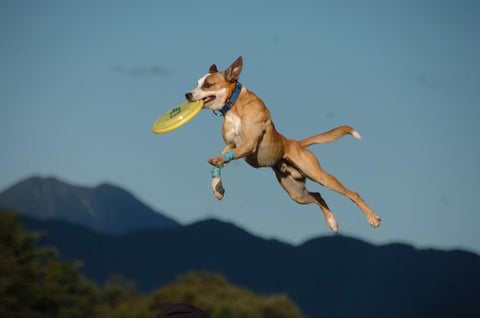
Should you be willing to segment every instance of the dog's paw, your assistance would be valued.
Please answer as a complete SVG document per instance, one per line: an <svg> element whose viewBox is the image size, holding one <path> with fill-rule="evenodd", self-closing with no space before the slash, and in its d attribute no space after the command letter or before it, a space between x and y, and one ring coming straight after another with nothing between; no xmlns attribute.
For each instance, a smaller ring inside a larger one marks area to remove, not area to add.
<svg viewBox="0 0 480 318"><path fill-rule="evenodd" d="M218 167L220 167L224 165L225 163L225 159L221 156L218 156L211 158L207 161L212 165Z"/></svg>
<svg viewBox="0 0 480 318"><path fill-rule="evenodd" d="M221 178L212 178L212 189L214 193L218 200L222 200L224 196L225 191L222 184Z"/></svg>
<svg viewBox="0 0 480 318"><path fill-rule="evenodd" d="M380 225L381 219L380 217L373 213L372 215L368 217L368 221L371 227L376 228Z"/></svg>
<svg viewBox="0 0 480 318"><path fill-rule="evenodd" d="M339 227L338 229L338 224L334 216L332 214L330 217L326 218L326 221L329 226L334 233L338 233Z"/></svg>

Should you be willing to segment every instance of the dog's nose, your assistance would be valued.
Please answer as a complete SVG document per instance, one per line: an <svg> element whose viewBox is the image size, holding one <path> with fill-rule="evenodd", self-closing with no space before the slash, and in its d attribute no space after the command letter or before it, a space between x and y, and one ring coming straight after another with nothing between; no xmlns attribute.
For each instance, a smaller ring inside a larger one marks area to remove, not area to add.
<svg viewBox="0 0 480 318"><path fill-rule="evenodd" d="M190 101L192 98L192 93L190 92L185 94L186 99Z"/></svg>

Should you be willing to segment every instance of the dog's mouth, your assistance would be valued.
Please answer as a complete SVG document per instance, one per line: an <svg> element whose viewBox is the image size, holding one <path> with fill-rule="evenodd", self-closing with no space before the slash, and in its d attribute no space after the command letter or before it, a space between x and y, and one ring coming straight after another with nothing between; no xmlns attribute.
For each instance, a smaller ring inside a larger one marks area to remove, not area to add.
<svg viewBox="0 0 480 318"><path fill-rule="evenodd" d="M210 95L211 96L207 96L203 98L202 99L204 103L205 104L206 104L214 100L215 98L216 100L216 96Z"/></svg>

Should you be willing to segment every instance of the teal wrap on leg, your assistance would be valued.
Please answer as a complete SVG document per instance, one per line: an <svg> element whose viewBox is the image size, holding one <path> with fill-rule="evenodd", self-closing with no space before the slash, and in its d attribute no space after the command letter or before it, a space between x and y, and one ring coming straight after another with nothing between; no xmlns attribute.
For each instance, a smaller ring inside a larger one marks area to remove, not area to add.
<svg viewBox="0 0 480 318"><path fill-rule="evenodd" d="M235 159L236 156L234 151L232 150L222 155L223 159L224 157L225 163L231 162L230 161Z"/></svg>
<svg viewBox="0 0 480 318"><path fill-rule="evenodd" d="M212 178L220 178L221 174L221 168L216 166L212 168Z"/></svg>
<svg viewBox="0 0 480 318"><path fill-rule="evenodd" d="M225 164L235 159L235 152L232 150L222 155L223 159L225 160ZM221 167L217 167L215 165L212 169L212 178L220 178L221 176Z"/></svg>

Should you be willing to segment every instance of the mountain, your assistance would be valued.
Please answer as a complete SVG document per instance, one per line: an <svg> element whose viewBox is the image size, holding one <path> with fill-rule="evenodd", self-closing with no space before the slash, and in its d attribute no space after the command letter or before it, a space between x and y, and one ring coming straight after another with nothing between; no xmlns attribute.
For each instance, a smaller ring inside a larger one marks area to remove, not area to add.
<svg viewBox="0 0 480 318"><path fill-rule="evenodd" d="M49 178L31 177L14 185L0 194L0 207L10 207L22 215L42 220L62 220L81 225L101 233L116 234L123 234L128 232L150 228L162 229L179 227L179 223L156 212L141 202L128 192L122 189L109 184L102 184L94 188L75 186L62 182L55 178Z"/></svg>
<svg viewBox="0 0 480 318"><path fill-rule="evenodd" d="M135 282L140 291L148 292L172 282L180 275L190 271L206 271L220 273L232 283L265 294L286 294L310 317L372 318L435 317L480 317L480 256L464 251L419 250L404 244L375 245L339 235L316 238L297 246L257 237L234 225L216 220L207 220L182 227L174 221L152 210L126 191L112 185L104 184L94 188L73 186L52 178L33 177L18 183L0 194L0 207L8 206L20 212L22 225L29 230L45 232L38 244L57 247L64 259L77 260L83 264L82 270L87 277L101 284L114 274L119 274Z"/></svg>
<svg viewBox="0 0 480 318"><path fill-rule="evenodd" d="M114 236L95 232L84 227L61 221L43 221L23 216L20 220L25 228L46 233L39 241L40 245L56 246L64 258L82 261L82 269L86 276L102 284L113 274L120 274L136 283L139 290L147 292L174 281L178 275L191 271L206 271L220 273L233 283L263 294L287 294L309 317L374 318L433 317L437 318L456 317L480 317L480 256L460 250L444 251L428 249L420 250L404 244L393 244L377 246L355 239L339 235L316 238L296 247L274 240L267 240L254 236L232 224L211 219L185 226L161 230L146 230Z"/></svg>

